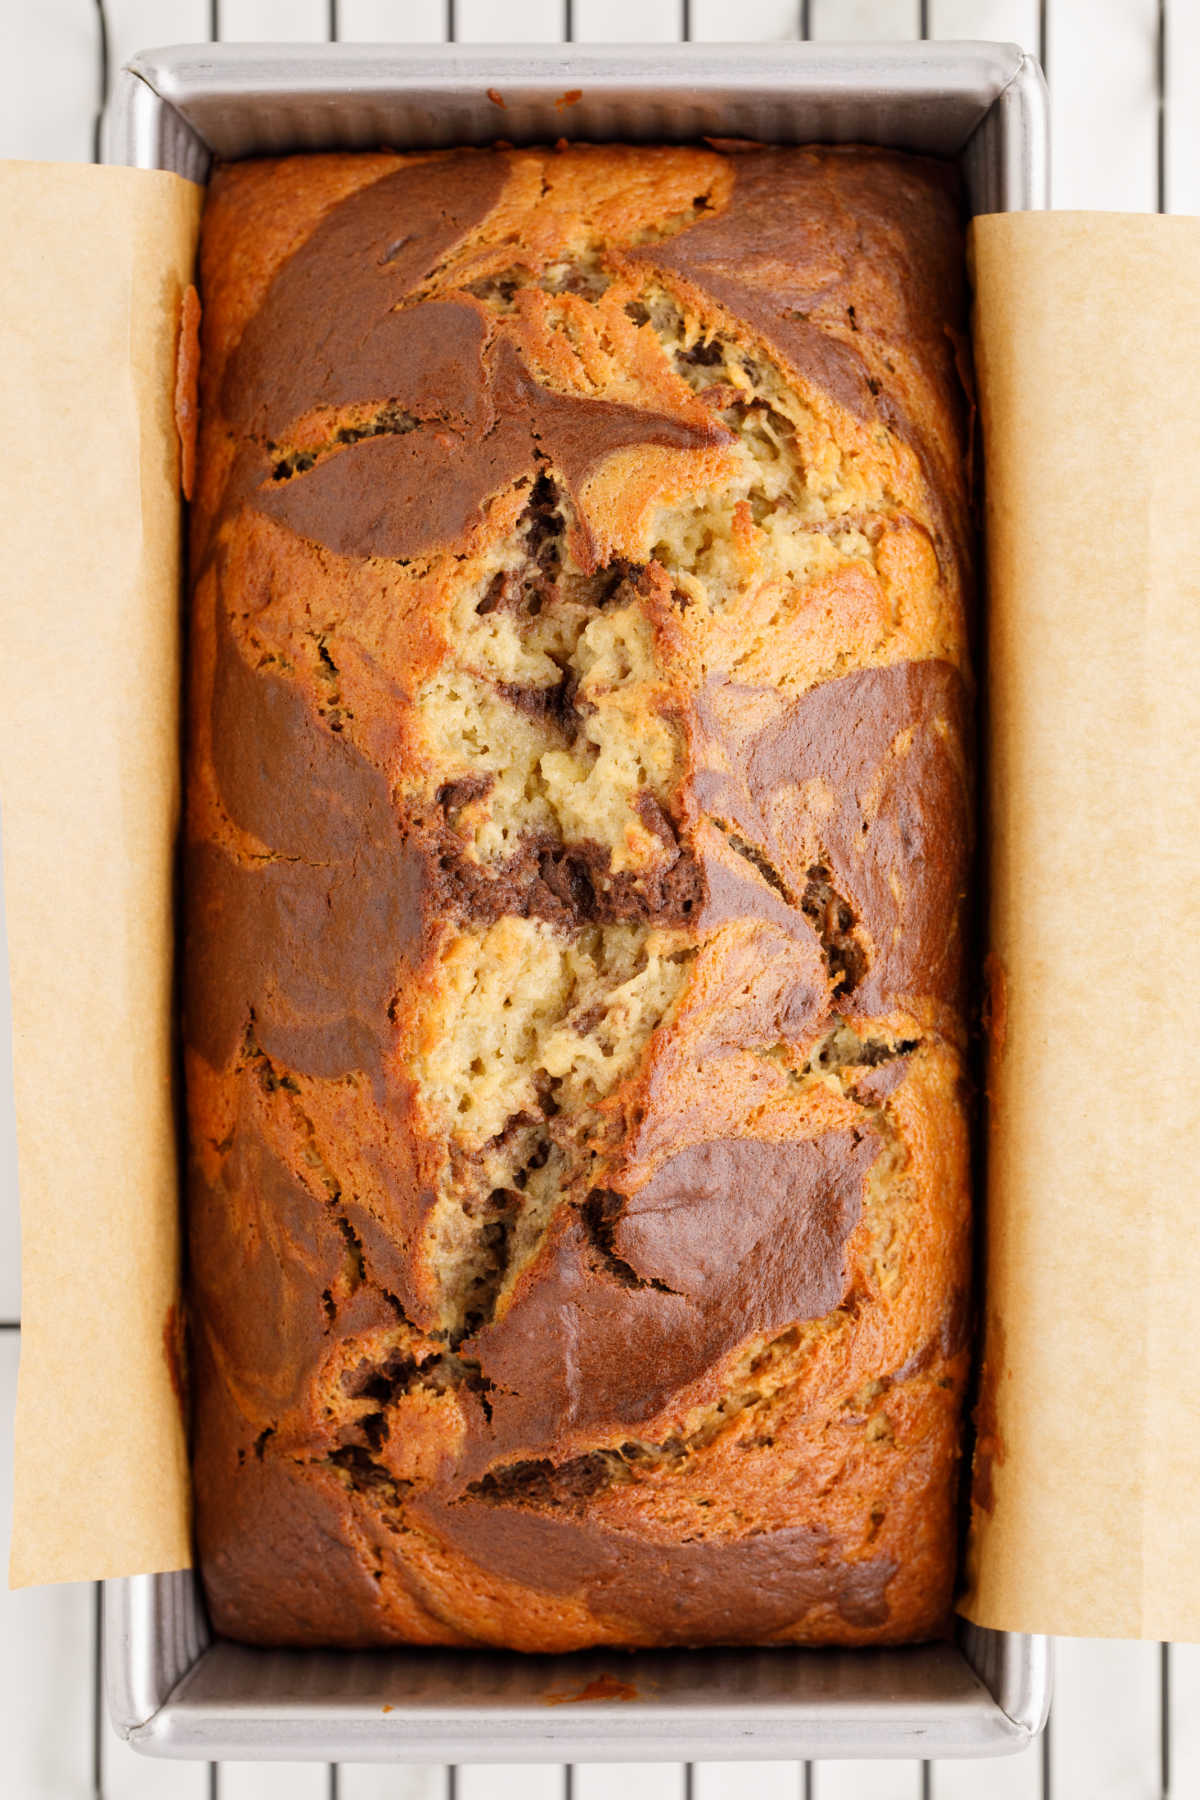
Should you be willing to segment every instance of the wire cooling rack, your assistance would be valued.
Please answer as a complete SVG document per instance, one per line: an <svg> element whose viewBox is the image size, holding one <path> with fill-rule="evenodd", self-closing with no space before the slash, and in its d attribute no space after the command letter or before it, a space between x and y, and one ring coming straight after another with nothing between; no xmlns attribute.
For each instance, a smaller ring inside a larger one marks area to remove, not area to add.
<svg viewBox="0 0 1200 1800"><path fill-rule="evenodd" d="M1053 203L1059 207L1200 213L1200 0L626 0L103 0L0 0L0 156L78 160L94 157L96 116L111 72L140 47L203 39L316 41L611 42L838 40L974 37L1018 42L1040 55L1053 91ZM1018 1756L987 1762L866 1762L427 1767L290 1764L172 1764L140 1758L114 1736L103 1713L99 1687L100 1588L76 1584L0 1596L0 1794L19 1800L354 1800L1151 1800L1155 1796L1200 1796L1200 1647L1061 1639L1051 1723L1042 1741ZM19 1343L18 1227L6 959L0 955L0 1530L7 1539L12 1417Z"/></svg>

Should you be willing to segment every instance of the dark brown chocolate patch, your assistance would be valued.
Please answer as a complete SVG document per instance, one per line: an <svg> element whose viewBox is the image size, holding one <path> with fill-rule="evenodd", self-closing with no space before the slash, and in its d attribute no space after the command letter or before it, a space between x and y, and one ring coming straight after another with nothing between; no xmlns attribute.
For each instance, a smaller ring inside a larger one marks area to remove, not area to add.
<svg viewBox="0 0 1200 1800"><path fill-rule="evenodd" d="M580 722L574 706L576 678L565 673L556 683L539 685L500 680L495 683L496 692L510 705L538 723L555 729L567 736L572 735Z"/></svg>
<svg viewBox="0 0 1200 1800"><path fill-rule="evenodd" d="M951 664L932 660L865 669L819 684L796 699L720 681L711 683L699 700L700 746L694 787L701 807L761 849L793 895L803 896L815 867L828 868L867 945L867 968L852 984L853 1011L874 1015L920 996L957 1004L962 982L962 917L969 836L969 779L965 761L967 694L961 677Z"/></svg>
<svg viewBox="0 0 1200 1800"><path fill-rule="evenodd" d="M468 1451L461 1476L466 1483L500 1456L534 1457L563 1450L582 1433L640 1424L747 1337L825 1314L843 1298L845 1244L860 1215L864 1180L879 1150L873 1133L842 1130L814 1140L772 1143L746 1138L693 1145L668 1158L648 1183L606 1218L606 1242L598 1243L583 1209L568 1206L558 1214L536 1259L521 1274L506 1314L467 1346L496 1387L491 1428Z"/></svg>
<svg viewBox="0 0 1200 1800"><path fill-rule="evenodd" d="M907 1077L911 1058L906 1055L897 1055L875 1065L852 1071L852 1090L856 1097L877 1104L885 1103Z"/></svg>
<svg viewBox="0 0 1200 1800"><path fill-rule="evenodd" d="M960 325L965 315L960 219L953 168L933 161L868 152L760 148L733 156L734 186L728 205L672 237L631 251L631 260L684 278L752 326L791 366L861 418L882 416L867 361L852 339L912 337L936 350L950 386L956 385L953 350L942 323ZM906 431L906 422L898 413L884 422Z"/></svg>
<svg viewBox="0 0 1200 1800"><path fill-rule="evenodd" d="M493 388L498 416L526 419L534 457L546 457L578 504L581 487L591 471L618 450L642 445L687 450L732 443L733 435L715 420L698 426L672 416L604 400L586 399L553 391L533 379L511 342L501 339L497 345ZM575 547L576 556L586 573L597 567L585 529Z"/></svg>
<svg viewBox="0 0 1200 1800"><path fill-rule="evenodd" d="M894 1373L893 1380L899 1382L924 1373L938 1365L944 1370L947 1364L962 1356L971 1342L972 1308L970 1294L964 1286L956 1284L951 1291L937 1332L918 1347Z"/></svg>
<svg viewBox="0 0 1200 1800"><path fill-rule="evenodd" d="M323 868L285 861L245 865L210 843L185 847L185 1040L216 1068L229 1064L253 1013L264 1050L299 1072L329 1079L360 1069L378 1075L381 1060L380 1021L395 986L402 960L395 946L404 944L418 896L414 870L404 864L378 872L381 883L360 887L349 864Z"/></svg>
<svg viewBox="0 0 1200 1800"><path fill-rule="evenodd" d="M458 836L434 825L428 828L444 906L482 926L504 916L541 919L561 925L652 922L664 926L685 924L700 911L705 889L702 871L690 853L677 847L643 870L612 871L610 848L588 838L564 844L549 836L529 836L505 859L485 865L467 854Z"/></svg>
<svg viewBox="0 0 1200 1800"><path fill-rule="evenodd" d="M448 821L452 821L461 810L488 794L494 785L495 776L490 773L479 775L468 775L455 778L445 783L437 790L436 801Z"/></svg>
<svg viewBox="0 0 1200 1800"><path fill-rule="evenodd" d="M465 437L440 422L424 423L406 434L374 436L344 447L286 482L261 484L252 503L260 510L298 534L343 555L362 558L374 556L406 561L452 549L481 525L487 499L512 485L530 464L529 440L515 420L501 420L485 433Z"/></svg>
<svg viewBox="0 0 1200 1800"><path fill-rule="evenodd" d="M698 924L705 930L712 930L733 919L755 919L771 925L790 937L808 941L819 964L819 943L812 925L799 907L794 905L757 871L754 865L730 847L726 839L720 837L709 840L703 857L704 901ZM827 983L817 975L811 989L811 1002L823 1010L827 997Z"/></svg>
<svg viewBox="0 0 1200 1800"><path fill-rule="evenodd" d="M424 394L434 417L455 415L474 422L475 387L454 366L464 347L460 334L481 332L482 310L470 302L432 303L405 315L394 310L490 212L504 192L509 159L502 153L469 150L404 165L336 204L276 274L258 311L248 323L227 368L221 392L222 410L235 431L278 440L296 419L313 408Z"/></svg>
<svg viewBox="0 0 1200 1800"><path fill-rule="evenodd" d="M185 1037L215 1067L227 1065L239 1045L252 1011L261 1048L299 1072L327 1078L363 1069L379 1078L388 1008L421 931L425 860L404 836L384 778L342 737L327 730L297 688L281 676L250 668L237 649L220 609L212 719L214 765L221 796L234 822L263 842L270 855L256 861L238 861L211 843L185 847Z"/></svg>
<svg viewBox="0 0 1200 1800"><path fill-rule="evenodd" d="M212 1337L222 1362L236 1371L240 1404L272 1420L301 1398L326 1347L330 1320L321 1295L346 1293L349 1271L346 1240L328 1201L313 1195L271 1150L252 1121L242 1117L217 1182L209 1183L194 1166L190 1174L188 1211L192 1294L201 1332ZM388 1324L394 1317L377 1294L375 1323Z"/></svg>
<svg viewBox="0 0 1200 1800"><path fill-rule="evenodd" d="M196 1438L193 1463L198 1559L214 1630L239 1641L277 1646L321 1644L360 1647L405 1640L373 1572L370 1551L355 1538L344 1485L333 1468L299 1463L276 1453L268 1437L259 1456L253 1447L260 1422L247 1419L232 1397L202 1335L195 1340ZM358 1523L370 1538L370 1521Z"/></svg>
<svg viewBox="0 0 1200 1800"><path fill-rule="evenodd" d="M253 668L236 645L219 589L216 607L216 655L211 716L213 766L222 800L233 822L280 856L322 865L349 860L367 843L383 843L395 830L395 813L384 777L342 736L330 732L295 681L275 672L270 665Z"/></svg>
<svg viewBox="0 0 1200 1800"><path fill-rule="evenodd" d="M284 482L262 484L256 491L254 505L296 532L345 555L410 560L456 546L481 523L488 499L548 462L575 495L591 470L616 450L636 445L696 448L732 440L719 425L698 426L644 409L557 393L533 380L511 342L501 339L479 367L480 390L471 411L484 425L464 435L439 419L399 435L373 436L347 446ZM407 411L419 416L421 396L401 391L393 395ZM585 530L575 547L585 571L594 566Z"/></svg>
<svg viewBox="0 0 1200 1800"><path fill-rule="evenodd" d="M853 149L807 150L755 148L733 155L734 185L728 205L668 239L631 251L632 261L684 281L743 321L788 365L856 417L877 421L913 445L925 470L938 523L963 554L965 522L939 500L940 457L931 438L909 415L888 370L887 351L902 344L928 369L965 445L966 417L950 331L962 332L966 317L961 218L955 171L947 163Z"/></svg>
<svg viewBox="0 0 1200 1800"><path fill-rule="evenodd" d="M632 407L556 394L533 380L511 343L501 339L488 362L488 310L467 294L405 302L498 202L507 176L507 156L497 152L464 151L397 169L335 206L277 273L229 362L222 388L222 410L236 433L280 443L294 422L312 410L374 403L400 410L405 429L362 437L271 476L265 451L242 459L224 498L227 513L252 495L257 508L298 533L341 554L408 560L451 548L480 525L487 500L548 459L574 492L597 463L618 448L641 443L688 448L731 439L718 424L701 427ZM586 562L589 540L583 531L579 547Z"/></svg>
<svg viewBox="0 0 1200 1800"><path fill-rule="evenodd" d="M747 1536L662 1543L595 1523L470 1499L447 1503L422 1497L410 1506L411 1515L486 1570L540 1591L572 1595L600 1614L665 1643L755 1643L771 1637L818 1610L861 1628L885 1625L888 1615L886 1589L897 1565L882 1556L851 1563L842 1560L830 1535L820 1527L794 1527Z"/></svg>

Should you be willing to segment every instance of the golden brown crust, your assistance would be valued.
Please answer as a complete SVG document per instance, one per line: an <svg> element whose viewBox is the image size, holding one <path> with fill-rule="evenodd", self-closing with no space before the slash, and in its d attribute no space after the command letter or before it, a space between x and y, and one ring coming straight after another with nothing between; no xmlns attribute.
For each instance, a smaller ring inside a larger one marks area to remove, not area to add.
<svg viewBox="0 0 1200 1800"><path fill-rule="evenodd" d="M191 501L194 493L196 448L198 421L198 389L200 346L200 303L195 287L189 284L185 290L181 304L174 396L174 416L180 448L180 486L185 501Z"/></svg>
<svg viewBox="0 0 1200 1800"><path fill-rule="evenodd" d="M196 1498L201 1565L217 1629L270 1643L490 1642L527 1650L684 1642L892 1643L938 1632L951 1602L960 1403L967 1365L967 1153L962 1090L962 918L970 818L961 238L952 181L939 165L874 150L568 149L294 158L218 170L202 237L201 437L193 521L185 972Z"/></svg>

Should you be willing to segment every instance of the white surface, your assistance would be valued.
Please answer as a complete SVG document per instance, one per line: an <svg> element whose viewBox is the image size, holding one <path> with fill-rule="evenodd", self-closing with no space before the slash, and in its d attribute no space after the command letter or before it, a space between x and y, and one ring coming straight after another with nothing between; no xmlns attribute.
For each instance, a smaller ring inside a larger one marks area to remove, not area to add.
<svg viewBox="0 0 1200 1800"><path fill-rule="evenodd" d="M659 1763L574 1764L572 1800L684 1800L684 1772L682 1766ZM746 1773L752 1777L753 1771L749 1766Z"/></svg>
<svg viewBox="0 0 1200 1800"><path fill-rule="evenodd" d="M572 17L574 41L605 43L638 42L674 42L680 38L683 12L682 0L574 0Z"/></svg>
<svg viewBox="0 0 1200 1800"><path fill-rule="evenodd" d="M328 0L218 0L217 11L218 33L222 41L286 41L303 42L326 39L328 35L329 13Z"/></svg>
<svg viewBox="0 0 1200 1800"><path fill-rule="evenodd" d="M1041 1795L1041 1773L1042 1745L1040 1741L1017 1755L989 1759L939 1762L932 1766L929 1800L1033 1800ZM1059 1790L1060 1800L1088 1800L1082 1790L1069 1787Z"/></svg>
<svg viewBox="0 0 1200 1800"><path fill-rule="evenodd" d="M914 1761L865 1761L848 1760L841 1762L826 1762L813 1765L812 1800L920 1800L921 1780L921 1764Z"/></svg>
<svg viewBox="0 0 1200 1800"><path fill-rule="evenodd" d="M920 10L916 0L810 0L810 35L816 41L869 41L909 39L920 35Z"/></svg>
<svg viewBox="0 0 1200 1800"><path fill-rule="evenodd" d="M155 1762L134 1752L127 1744L118 1739L105 1722L101 1740L101 1760L99 1790L104 1800L211 1800L210 1783L210 1765L203 1763L180 1763L169 1765ZM46 1790L45 1800L51 1800L52 1790ZM42 1800L42 1794L36 1794L36 1800Z"/></svg>
<svg viewBox="0 0 1200 1800"><path fill-rule="evenodd" d="M458 42L490 43L557 42L565 36L565 0L455 0L455 35Z"/></svg>
<svg viewBox="0 0 1200 1800"><path fill-rule="evenodd" d="M174 43L206 41L209 37L210 0L105 0L104 9L108 22L110 68L116 70L138 50ZM24 29L24 21L39 12L40 0L3 0L7 42L16 28ZM96 10L90 0L73 0L76 10L91 14Z"/></svg>
<svg viewBox="0 0 1200 1800"><path fill-rule="evenodd" d="M23 9L19 52L0 55L0 157L89 161L92 154L92 122L99 96L97 52L99 34L96 10L76 0L37 0ZM58 67L61 78L54 86L31 78L33 69L40 64ZM20 1L8 0L10 11Z"/></svg>
<svg viewBox="0 0 1200 1800"><path fill-rule="evenodd" d="M72 1800L92 1793L97 1773L107 1800L209 1800L209 1766L154 1762L134 1755L103 1726L101 1769L93 1767L94 1603L90 1588L57 1587L0 1597L0 1796L14 1800ZM1156 0L1048 0L1049 69L1055 109L1055 202L1061 206L1150 208L1157 198ZM1051 1800L1146 1800L1160 1792L1161 1660L1158 1647L1065 1640L1057 1647L1058 1681L1049 1750ZM94 0L0 0L0 154L87 159L97 84ZM1200 0L1166 0L1168 40L1167 202L1175 211L1200 210ZM1041 1745L1017 1758L937 1765L927 1771L930 1800L1043 1800ZM208 36L209 0L107 0L113 66L140 47ZM563 36L565 0L456 0L456 36L465 41L536 41ZM1170 1652L1170 1741L1175 1796L1200 1796L1200 1647ZM781 39L798 35L802 0L690 0L691 33L696 40ZM1037 48L1038 0L928 0L930 35L1004 37ZM444 35L447 0L339 0L339 26L346 38L427 41ZM800 1764L710 1764L691 1770L690 1800L802 1800L805 1772ZM654 41L677 30L684 0L574 0L577 35ZM16 1196L11 1161L6 991L0 985L0 1320L16 1316ZM572 1772L574 1800L683 1800L686 1773L676 1765L583 1765ZM915 1799L921 1788L920 1764L818 1765L811 1770L812 1800ZM346 1764L337 1774L339 1800L449 1800L447 1770ZM266 32L324 37L329 14L325 0L222 0L222 30L231 37ZM920 7L907 0L812 0L813 29L834 37L917 32ZM217 1800L302 1800L332 1792L327 1770L229 1764L218 1773ZM568 1784L563 1769L479 1768L456 1772L458 1800L562 1800ZM0 1330L0 1525L8 1515L17 1333Z"/></svg>
<svg viewBox="0 0 1200 1800"><path fill-rule="evenodd" d="M796 1763L756 1762L750 1770L745 1763L711 1763L694 1765L691 1800L746 1800L748 1784L753 1786L753 1800L800 1800L802 1792L801 1772Z"/></svg>
<svg viewBox="0 0 1200 1800"><path fill-rule="evenodd" d="M1052 0L1048 8L1047 64L1052 93L1052 177L1054 205L1065 209L1155 210L1157 181L1157 0ZM1193 69L1190 90L1194 105L1196 75Z"/></svg>
<svg viewBox="0 0 1200 1800"><path fill-rule="evenodd" d="M1159 1702L1159 1645L1113 1641L1063 1640L1054 1705L1056 1729L1051 1738L1050 1756L1053 1792L1086 1795L1089 1800L1149 1800L1158 1792ZM1183 1796L1196 1791L1186 1786L1176 1789Z"/></svg>
<svg viewBox="0 0 1200 1800"><path fill-rule="evenodd" d="M338 34L342 41L375 42L441 42L445 37L446 0L423 0L419 5L413 0L337 0Z"/></svg>
<svg viewBox="0 0 1200 1800"><path fill-rule="evenodd" d="M449 1772L444 1768L401 1766L390 1767L382 1764L343 1764L338 1770L338 1800L449 1800L450 1783ZM458 1770L457 1777L460 1793L465 1770ZM164 1800L174 1799L164 1789ZM561 1773L555 1769L555 1775L561 1784Z"/></svg>
<svg viewBox="0 0 1200 1800"><path fill-rule="evenodd" d="M561 1800L563 1788L563 1771L556 1765L529 1765L525 1764L491 1765L481 1764L458 1769L456 1800Z"/></svg>
<svg viewBox="0 0 1200 1800"><path fill-rule="evenodd" d="M1200 92L1197 85L1200 68L1200 4L1195 0L1166 0L1166 95L1167 117L1166 150L1166 209L1173 212L1200 213Z"/></svg>
<svg viewBox="0 0 1200 1800"><path fill-rule="evenodd" d="M1039 0L929 0L929 37L941 39L979 39L1016 43L1037 55L1039 47Z"/></svg>
<svg viewBox="0 0 1200 1800"><path fill-rule="evenodd" d="M1200 1794L1200 1645L1174 1646L1169 1652L1171 1701L1170 1761L1173 1792L1180 1796Z"/></svg>
<svg viewBox="0 0 1200 1800"><path fill-rule="evenodd" d="M93 1590L91 1584L66 1584L47 1589L12 1592L0 1587L0 1716L0 1793L10 1796L54 1796L56 1800L79 1800L92 1792L92 1686ZM12 1425L17 1373L17 1332L0 1332L0 1531L6 1546L11 1524Z"/></svg>
<svg viewBox="0 0 1200 1800"><path fill-rule="evenodd" d="M229 1762L219 1765L215 1800L328 1800L329 1780L327 1768L319 1764Z"/></svg>
<svg viewBox="0 0 1200 1800"><path fill-rule="evenodd" d="M690 1800L746 1800L748 1784L753 1787L753 1800L801 1800L803 1769L795 1763L757 1762L750 1767L744 1763L709 1763L693 1765L693 1782Z"/></svg>
<svg viewBox="0 0 1200 1800"><path fill-rule="evenodd" d="M794 39L797 35L797 21L801 10L796 0L691 0L691 39L698 42L754 41L758 42Z"/></svg>

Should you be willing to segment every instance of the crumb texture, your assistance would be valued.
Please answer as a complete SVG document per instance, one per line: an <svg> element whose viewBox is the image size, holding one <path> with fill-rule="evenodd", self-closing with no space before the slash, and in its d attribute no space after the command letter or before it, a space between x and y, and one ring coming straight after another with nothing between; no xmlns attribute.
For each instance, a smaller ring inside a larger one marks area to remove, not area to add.
<svg viewBox="0 0 1200 1800"><path fill-rule="evenodd" d="M938 163L873 150L561 148L265 159L216 171L202 228L200 430L192 534L184 971L194 1457L199 1554L214 1625L235 1639L272 1644L488 1643L526 1650L701 1643L883 1644L938 1635L950 1613L961 1401L969 1354L962 934L971 816L963 242L954 178Z"/></svg>

